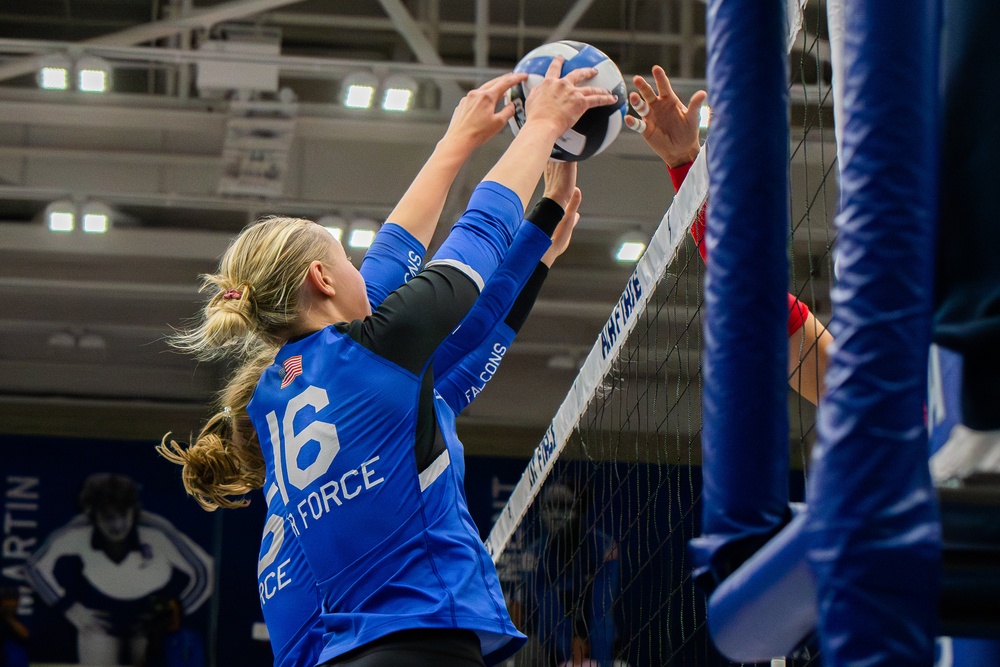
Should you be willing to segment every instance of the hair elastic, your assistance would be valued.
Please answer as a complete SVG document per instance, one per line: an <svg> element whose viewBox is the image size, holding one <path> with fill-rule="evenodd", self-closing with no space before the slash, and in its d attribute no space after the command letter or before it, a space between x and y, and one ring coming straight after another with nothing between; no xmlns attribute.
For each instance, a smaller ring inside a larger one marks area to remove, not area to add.
<svg viewBox="0 0 1000 667"><path fill-rule="evenodd" d="M228 289L223 293L222 298L225 300L239 299L242 298L243 294L240 290L234 289Z"/></svg>

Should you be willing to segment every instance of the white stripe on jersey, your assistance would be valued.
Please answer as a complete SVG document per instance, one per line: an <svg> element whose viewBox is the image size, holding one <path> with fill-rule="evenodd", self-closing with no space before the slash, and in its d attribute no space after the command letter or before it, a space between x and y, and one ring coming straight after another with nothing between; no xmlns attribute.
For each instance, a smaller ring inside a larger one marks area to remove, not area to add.
<svg viewBox="0 0 1000 667"><path fill-rule="evenodd" d="M429 467L419 474L420 486L420 490L423 491L429 487L450 465L450 455L448 450L444 450L431 464Z"/></svg>
<svg viewBox="0 0 1000 667"><path fill-rule="evenodd" d="M426 265L425 268L437 265L446 266L450 266L460 271L466 275L476 284L479 291L483 290L485 282L480 274L470 266L464 263L454 259L442 259L429 261Z"/></svg>

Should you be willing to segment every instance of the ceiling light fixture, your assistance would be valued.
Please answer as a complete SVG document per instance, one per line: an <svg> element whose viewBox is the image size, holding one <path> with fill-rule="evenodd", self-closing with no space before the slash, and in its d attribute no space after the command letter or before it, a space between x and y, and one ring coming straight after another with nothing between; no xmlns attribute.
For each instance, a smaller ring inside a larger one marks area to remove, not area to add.
<svg viewBox="0 0 1000 667"><path fill-rule="evenodd" d="M53 202L46 207L45 214L46 223L51 232L72 232L75 226L76 212L76 206L72 201L66 200L62 200Z"/></svg>
<svg viewBox="0 0 1000 667"><path fill-rule="evenodd" d="M348 246L357 249L366 249L370 247L378 230L379 225L373 220L365 218L358 218L352 221L351 226L350 233L348 237Z"/></svg>
<svg viewBox="0 0 1000 667"><path fill-rule="evenodd" d="M374 74L366 71L359 71L351 74L342 81L342 105L349 108L367 109L372 106L378 81Z"/></svg>
<svg viewBox="0 0 1000 667"><path fill-rule="evenodd" d="M632 231L626 233L619 237L614 254L615 260L622 263L636 262L642 255L646 247L646 240L638 231Z"/></svg>
<svg viewBox="0 0 1000 667"><path fill-rule="evenodd" d="M710 123L711 117L711 109L708 105L703 105L699 111L699 127L702 129L708 128Z"/></svg>
<svg viewBox="0 0 1000 667"><path fill-rule="evenodd" d="M326 215L318 218L317 223L324 227L338 242L342 241L346 224L344 218L338 215Z"/></svg>
<svg viewBox="0 0 1000 667"><path fill-rule="evenodd" d="M386 79L383 86L382 109L388 111L403 112L411 108L417 89L417 82L407 75L393 75Z"/></svg>
<svg viewBox="0 0 1000 667"><path fill-rule="evenodd" d="M67 90L69 85L72 62L68 56L61 54L52 54L42 58L37 76L37 81L40 88L47 90Z"/></svg>
<svg viewBox="0 0 1000 667"><path fill-rule="evenodd" d="M100 202L90 201L84 204L81 212L82 228L85 233L106 233L110 225L110 221L112 212L108 206Z"/></svg>
<svg viewBox="0 0 1000 667"><path fill-rule="evenodd" d="M108 90L111 71L110 63L105 59L93 56L84 56L77 61L76 70L77 89L84 92L104 93Z"/></svg>

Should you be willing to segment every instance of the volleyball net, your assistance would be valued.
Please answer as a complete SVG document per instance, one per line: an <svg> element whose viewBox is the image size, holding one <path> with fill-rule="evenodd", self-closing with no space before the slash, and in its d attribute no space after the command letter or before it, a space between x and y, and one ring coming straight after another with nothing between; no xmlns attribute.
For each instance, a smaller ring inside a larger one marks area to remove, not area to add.
<svg viewBox="0 0 1000 667"><path fill-rule="evenodd" d="M688 230L709 194L708 155L713 145L710 137L639 260L568 393L488 537L487 547L497 565L514 621L529 637L529 645L510 661L510 665L729 665L708 639L705 596L692 581L688 542L701 532L702 462L702 364L705 267ZM789 77L786 83L793 122L788 152L792 187L786 238L791 267L788 289L824 321L829 313L832 272L833 217L837 211L836 158L825 13L805 3L804 12L788 14ZM793 498L801 499L808 451L815 439L815 409L795 392L788 391L790 426L787 441L793 468L788 474ZM811 664L808 649L787 664Z"/></svg>

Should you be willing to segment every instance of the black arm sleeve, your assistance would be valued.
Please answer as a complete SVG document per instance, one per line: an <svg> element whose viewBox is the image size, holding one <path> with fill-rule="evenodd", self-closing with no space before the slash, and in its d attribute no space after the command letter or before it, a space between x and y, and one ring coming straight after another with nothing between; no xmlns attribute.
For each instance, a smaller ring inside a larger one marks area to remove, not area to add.
<svg viewBox="0 0 1000 667"><path fill-rule="evenodd" d="M519 332L532 308L539 292L548 274L548 267L539 261L532 275L528 280L512 305L504 321L515 333ZM565 213L564 208L549 198L542 198L526 217L551 237L555 229Z"/></svg>
<svg viewBox="0 0 1000 667"><path fill-rule="evenodd" d="M548 198L542 198L527 215L525 219L533 223L551 237L554 231L564 214L564 209L556 202Z"/></svg>
<svg viewBox="0 0 1000 667"><path fill-rule="evenodd" d="M535 270L522 289L512 306L505 320L505 324L512 329L515 333L519 332L532 308L539 292L548 274L548 267L540 261Z"/></svg>
<svg viewBox="0 0 1000 667"><path fill-rule="evenodd" d="M380 356L416 374L420 374L438 346L456 328L478 297L478 288L465 274L447 265L437 265L424 270L400 288L389 294L373 315L364 320L341 325L351 337Z"/></svg>
<svg viewBox="0 0 1000 667"><path fill-rule="evenodd" d="M380 356L416 374L420 374L436 350L448 335L452 333L475 303L480 293L473 281L460 271L447 265L435 265L427 268L403 286L389 294L372 316L365 320L343 325L350 336ZM562 207L551 199L542 198L525 219L551 236L564 213Z"/></svg>

